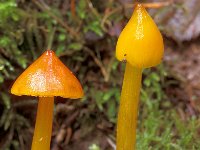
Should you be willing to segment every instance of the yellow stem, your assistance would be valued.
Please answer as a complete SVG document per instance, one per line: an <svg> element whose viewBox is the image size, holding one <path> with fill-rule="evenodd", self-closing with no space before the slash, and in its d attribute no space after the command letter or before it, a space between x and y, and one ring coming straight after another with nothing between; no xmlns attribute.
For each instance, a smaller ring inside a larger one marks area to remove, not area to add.
<svg viewBox="0 0 200 150"><path fill-rule="evenodd" d="M52 129L53 113L54 101L54 97L39 97L38 107L36 121L34 134L32 144L32 149L30 150L50 150L50 145Z"/></svg>
<svg viewBox="0 0 200 150"><path fill-rule="evenodd" d="M136 136L137 119L138 113L139 96L140 92L142 73L142 69L136 68L127 63L126 66L124 77L120 101L120 106L118 115L117 132L117 150L135 150Z"/></svg>

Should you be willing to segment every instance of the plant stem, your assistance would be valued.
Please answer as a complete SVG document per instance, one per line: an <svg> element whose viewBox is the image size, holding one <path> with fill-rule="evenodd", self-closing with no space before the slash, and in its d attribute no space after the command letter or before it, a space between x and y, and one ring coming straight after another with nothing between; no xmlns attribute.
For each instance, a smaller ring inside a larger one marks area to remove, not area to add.
<svg viewBox="0 0 200 150"><path fill-rule="evenodd" d="M142 73L142 69L136 68L132 66L127 62L124 77L120 101L120 106L118 115L117 134L117 150L135 150L136 136L137 119L138 113L139 98L141 83Z"/></svg>
<svg viewBox="0 0 200 150"><path fill-rule="evenodd" d="M38 107L36 121L34 134L32 144L32 149L30 150L50 150L50 145L52 129L53 113L54 101L54 97L39 97Z"/></svg>
<svg viewBox="0 0 200 150"><path fill-rule="evenodd" d="M53 28L50 33L49 38L47 44L48 42L47 46L47 50L51 50L52 49L52 45L54 40L54 37L56 29L57 28Z"/></svg>

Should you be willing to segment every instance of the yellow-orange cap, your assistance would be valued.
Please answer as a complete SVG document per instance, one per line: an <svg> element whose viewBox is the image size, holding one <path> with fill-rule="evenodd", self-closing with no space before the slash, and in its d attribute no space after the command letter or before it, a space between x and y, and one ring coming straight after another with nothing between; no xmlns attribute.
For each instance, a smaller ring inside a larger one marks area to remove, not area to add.
<svg viewBox="0 0 200 150"><path fill-rule="evenodd" d="M66 98L79 98L83 96L84 94L80 83L77 79L72 73L59 59L52 50L47 50L17 78L11 89L11 93L17 95L29 95L34 96L45 97L60 96Z"/></svg>
<svg viewBox="0 0 200 150"><path fill-rule="evenodd" d="M117 59L121 61L124 60L128 61L130 64L136 67L141 68L146 68L150 67L155 66L160 63L163 56L164 48L162 36L159 30L154 22L145 9L142 5L143 4L137 4L134 11L132 16L128 23L123 30L118 40L116 48L116 55Z"/></svg>

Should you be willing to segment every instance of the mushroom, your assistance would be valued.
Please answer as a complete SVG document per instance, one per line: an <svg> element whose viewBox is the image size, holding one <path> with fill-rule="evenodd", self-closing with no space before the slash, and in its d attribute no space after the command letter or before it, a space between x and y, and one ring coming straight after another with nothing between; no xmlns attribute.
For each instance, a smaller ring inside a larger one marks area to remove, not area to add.
<svg viewBox="0 0 200 150"><path fill-rule="evenodd" d="M145 9L142 4L137 3L135 9L131 18L123 30L119 37L116 48L116 56L119 61L125 60L127 62L126 65L123 83L120 101L120 106L118 114L117 131L117 150L131 150L135 149L136 132L138 111L139 100L139 96L141 84L142 74L143 69L158 65L161 61L163 56L164 50L163 39L161 34L159 30L154 22Z"/></svg>
<svg viewBox="0 0 200 150"><path fill-rule="evenodd" d="M19 96L23 95L38 96L39 98L37 115L36 120L35 129L32 144L32 150L49 150L50 146L52 127L53 116L54 96L59 96L61 97L75 99L83 97L84 94L81 85L77 79L72 73L59 59L52 50L47 50L32 64L20 75L14 83L11 89L11 93Z"/></svg>

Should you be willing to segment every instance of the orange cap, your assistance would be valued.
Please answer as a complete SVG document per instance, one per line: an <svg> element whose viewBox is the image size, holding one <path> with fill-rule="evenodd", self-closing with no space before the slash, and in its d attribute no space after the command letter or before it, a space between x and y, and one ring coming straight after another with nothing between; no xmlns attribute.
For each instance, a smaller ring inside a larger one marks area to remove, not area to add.
<svg viewBox="0 0 200 150"><path fill-rule="evenodd" d="M11 93L17 95L27 95L43 97L47 97L60 96L66 98L79 98L83 96L84 94L80 83L77 79L72 73L59 59L52 50L47 50L17 78L11 89Z"/></svg>

